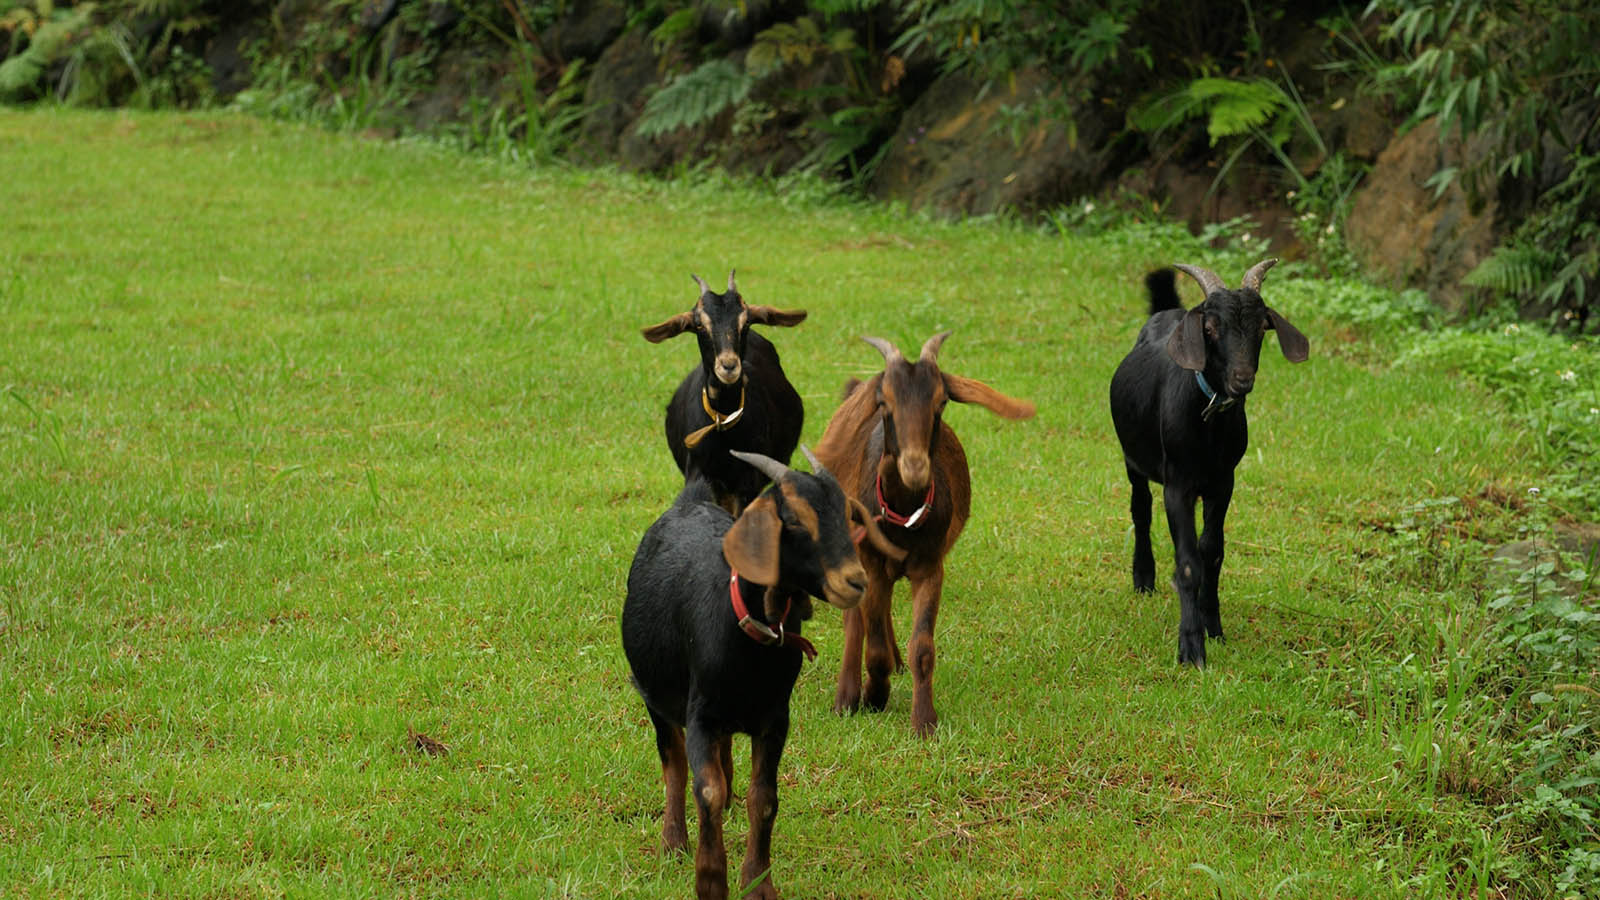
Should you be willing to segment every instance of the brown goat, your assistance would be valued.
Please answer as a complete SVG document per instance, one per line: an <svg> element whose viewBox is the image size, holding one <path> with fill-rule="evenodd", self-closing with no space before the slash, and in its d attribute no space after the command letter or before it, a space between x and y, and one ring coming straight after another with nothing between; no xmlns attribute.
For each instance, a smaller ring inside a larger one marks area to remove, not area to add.
<svg viewBox="0 0 1600 900"><path fill-rule="evenodd" d="M944 559L962 531L970 511L969 471L963 446L941 416L948 400L976 403L1007 419L1026 419L1035 413L1033 404L1008 397L980 382L941 371L935 358L949 331L928 339L916 361L907 361L892 344L876 337L863 338L885 356L885 370L865 382L849 381L842 404L828 425L815 453L847 493L877 513L882 534L860 544L859 554L869 580L861 606L844 614L844 650L834 706L836 713L856 712L864 701L868 709L880 712L888 702L891 669L905 668L893 632L891 603L894 583L903 576L911 582L914 628L907 649L913 680L912 725L918 736L931 736L937 721L930 687L935 659L933 635L944 577ZM861 675L863 639L866 645L867 683L863 697Z"/></svg>

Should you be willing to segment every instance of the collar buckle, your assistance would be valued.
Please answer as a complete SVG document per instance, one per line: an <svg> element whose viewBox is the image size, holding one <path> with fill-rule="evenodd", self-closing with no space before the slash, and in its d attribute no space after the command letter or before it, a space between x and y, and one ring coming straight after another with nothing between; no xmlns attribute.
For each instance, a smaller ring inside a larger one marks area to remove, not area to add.
<svg viewBox="0 0 1600 900"><path fill-rule="evenodd" d="M1201 413L1202 422L1208 422L1217 413L1225 411L1240 403L1242 399L1216 392L1205 378L1203 372L1196 370L1195 375L1196 383L1209 402Z"/></svg>
<svg viewBox="0 0 1600 900"><path fill-rule="evenodd" d="M935 483L930 477L927 493L922 504L912 513L904 516L895 512L883 498L881 472L875 482L876 498L881 511L877 518L891 525L913 530L922 525L934 501Z"/></svg>

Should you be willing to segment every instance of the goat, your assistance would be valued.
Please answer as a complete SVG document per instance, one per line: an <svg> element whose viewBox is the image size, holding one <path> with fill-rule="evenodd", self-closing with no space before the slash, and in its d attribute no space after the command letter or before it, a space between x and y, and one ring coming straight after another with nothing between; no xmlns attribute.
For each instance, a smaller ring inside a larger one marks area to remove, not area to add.
<svg viewBox="0 0 1600 900"><path fill-rule="evenodd" d="M655 344L692 330L698 340L702 363L684 377L666 408L665 435L674 460L686 477L697 471L708 480L719 504L735 514L759 494L768 480L759 470L739 463L727 454L731 450L760 453L788 464L802 432L804 410L802 400L784 374L776 350L767 339L752 331L750 325L796 326L806 318L805 310L784 311L767 306L747 306L737 289L731 270L726 293L715 294L700 277L692 275L701 290L692 309L642 330L643 337Z"/></svg>
<svg viewBox="0 0 1600 900"><path fill-rule="evenodd" d="M1151 315L1110 381L1110 408L1132 490L1130 504L1135 542L1132 567L1134 589L1145 594L1154 590L1155 570L1149 533L1152 518L1150 480L1164 485L1164 505L1175 552L1174 586L1180 598L1178 661L1204 667L1206 636L1223 639L1218 597L1218 581L1224 554L1224 523L1234 488L1234 469L1246 450L1248 435L1245 401L1254 386L1263 335L1268 329L1276 331L1281 351L1290 362L1304 362L1310 351L1306 337L1262 300L1259 291L1266 272L1278 261L1268 258L1247 271L1238 290L1229 290L1215 273L1200 267L1179 264L1175 267L1198 281L1206 296L1202 303L1185 312L1177 295L1173 270L1164 268L1146 276ZM1203 499L1203 530L1196 537L1195 504Z"/></svg>
<svg viewBox="0 0 1600 900"><path fill-rule="evenodd" d="M692 473L675 503L647 530L632 561L621 620L621 638L634 680L654 726L666 795L662 845L669 851L686 850L685 797L686 767L692 768L699 827L695 870L698 897L727 897L727 867L721 820L730 795L732 733L748 733L752 739L750 784L746 802L750 825L742 873L743 886L766 876L750 897L776 898L769 873L771 833L777 810L777 768L788 735L790 695L804 656L815 658L815 649L801 636L802 622L811 616L810 596L847 610L858 603L867 582L852 540L850 518L876 531L866 510L843 494L837 481L802 447L814 473L795 472L770 457L733 451L733 456L769 477L773 485L735 517L713 502L713 493L704 478ZM744 600L759 593L764 603L747 607Z"/></svg>
<svg viewBox="0 0 1600 900"><path fill-rule="evenodd" d="M964 448L941 416L948 400L976 403L1007 419L1024 419L1035 413L1032 403L1007 397L982 382L941 371L935 357L950 331L929 338L916 361L907 361L895 346L877 337L863 338L884 356L885 370L862 383L852 378L815 454L837 476L847 495L878 511L888 549L875 538L859 546L867 577L867 592L859 608L844 615L844 651L834 704L835 713L856 712L864 701L869 710L880 711L888 704L890 670L905 668L893 632L891 603L894 583L903 576L911 582L914 628L907 648L913 680L912 725L918 736L930 737L938 720L931 697L935 656L933 635L944 578L944 558L959 536L970 514L970 480ZM861 683L862 649L865 638L867 679L864 696ZM904 559L897 559L885 549L899 551Z"/></svg>

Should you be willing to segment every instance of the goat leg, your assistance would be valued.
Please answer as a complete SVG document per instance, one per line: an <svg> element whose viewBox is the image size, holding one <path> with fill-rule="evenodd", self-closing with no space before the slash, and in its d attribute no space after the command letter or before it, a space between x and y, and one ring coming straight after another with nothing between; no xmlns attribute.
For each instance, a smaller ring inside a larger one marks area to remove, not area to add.
<svg viewBox="0 0 1600 900"><path fill-rule="evenodd" d="M942 590L943 568L941 560L929 573L920 577L912 576L913 612L913 632L909 642L907 655L910 659L913 684L912 725L916 734L922 738L932 737L938 718L933 704L932 679L935 663L934 632Z"/></svg>
<svg viewBox="0 0 1600 900"><path fill-rule="evenodd" d="M1202 528L1198 544L1204 567L1205 578L1200 595L1200 610L1207 637L1219 639L1224 638L1220 617L1219 590L1220 573L1224 556L1224 524L1233 489L1232 472L1203 496Z"/></svg>
<svg viewBox="0 0 1600 900"><path fill-rule="evenodd" d="M777 721L765 734L752 737L750 782L746 802L749 825L745 854L741 874L741 889L747 892L742 896L756 900L778 900L771 872L771 835L779 807L777 791L777 772L788 731L788 720ZM759 885L751 891L750 885L759 879Z"/></svg>
<svg viewBox="0 0 1600 900"><path fill-rule="evenodd" d="M859 710L861 690L861 662L864 628L862 610L858 607L843 612L843 643L841 665L836 685L836 694L833 709L837 715L852 714Z"/></svg>
<svg viewBox="0 0 1600 900"><path fill-rule="evenodd" d="M722 774L725 802L731 804L734 797L731 787L734 773L732 762L732 735L730 734L722 737L718 746L720 761L720 770Z"/></svg>
<svg viewBox="0 0 1600 900"><path fill-rule="evenodd" d="M1169 482L1165 487L1164 499L1169 528L1175 550L1175 559L1173 583L1180 600L1180 619L1178 659L1180 663L1191 663L1203 669L1205 663L1205 635L1200 612L1200 596L1204 575L1194 523L1195 494Z"/></svg>
<svg viewBox="0 0 1600 900"><path fill-rule="evenodd" d="M685 816L685 792L688 768L683 731L660 716L653 710L647 710L656 732L656 745L662 767L665 792L665 807L662 830L662 848L665 853L683 852L688 847Z"/></svg>
<svg viewBox="0 0 1600 900"><path fill-rule="evenodd" d="M686 748L688 760L694 771L693 785L698 815L699 835L695 860L696 896L702 900L726 900L728 895L726 855L723 838L723 817L727 802L727 778L721 767L721 743L724 737L708 733L704 727L691 722L687 730Z"/></svg>
<svg viewBox="0 0 1600 900"><path fill-rule="evenodd" d="M860 605L865 627L865 657L866 681L861 702L871 711L881 711L886 707L890 694L890 678L898 651L893 642L891 621L893 582L880 572L868 570L868 586Z"/></svg>
<svg viewBox="0 0 1600 900"><path fill-rule="evenodd" d="M1131 486L1130 509L1134 535L1134 547L1132 569L1133 586L1136 591L1144 593L1153 592L1155 583L1155 567L1150 536L1152 520L1152 497L1148 479L1134 470L1131 465L1127 467L1127 475Z"/></svg>

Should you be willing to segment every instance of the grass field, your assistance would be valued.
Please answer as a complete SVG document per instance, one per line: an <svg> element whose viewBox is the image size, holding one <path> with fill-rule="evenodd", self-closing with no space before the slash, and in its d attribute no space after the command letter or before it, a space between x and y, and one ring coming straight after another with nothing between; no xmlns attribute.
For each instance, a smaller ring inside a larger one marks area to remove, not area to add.
<svg viewBox="0 0 1600 900"><path fill-rule="evenodd" d="M937 738L912 736L906 675L882 715L831 715L839 614L821 604L808 632L823 653L796 684L774 849L776 884L789 897L1471 897L1513 858L1487 804L1440 772L1434 708L1387 693L1381 674L1453 653L1478 609L1476 545L1395 525L1425 500L1467 498L1466 531L1509 530L1512 513L1492 501L1536 486L1524 436L1448 372L1388 367L1380 348L1320 314L1315 284L1268 278L1267 299L1312 338L1312 360L1291 368L1268 339L1233 511L1222 601L1230 642L1211 645L1207 671L1178 667L1170 546L1157 525L1158 593L1130 590L1126 483L1106 409L1106 383L1141 323L1143 272L1196 249L1164 230L1078 239L1002 222L937 223L891 209L824 202L802 183L786 194L703 179L674 185L572 170L526 171L417 144L376 143L234 117L0 111L0 597L0 896L684 897L693 879L689 860L657 856L661 795L651 733L619 648L617 618L632 549L680 484L659 430L663 403L696 356L690 341L649 346L637 330L693 303L692 271L719 285L733 266L749 301L810 310L802 327L770 332L807 406L806 443L818 440L845 377L870 375L882 360L858 335L879 334L912 351L937 330L954 329L940 363L1038 404L1035 420L1006 423L975 407L949 411L974 467L974 518L952 557L938 629ZM741 852L745 813L737 802L727 823L732 857ZM448 745L445 756L416 752L412 729ZM1245 261L1208 256L1231 282ZM735 785L749 771L737 740Z"/></svg>

